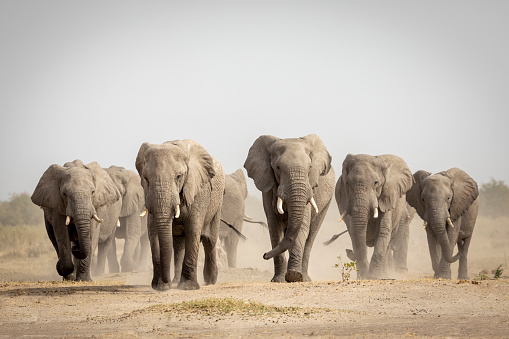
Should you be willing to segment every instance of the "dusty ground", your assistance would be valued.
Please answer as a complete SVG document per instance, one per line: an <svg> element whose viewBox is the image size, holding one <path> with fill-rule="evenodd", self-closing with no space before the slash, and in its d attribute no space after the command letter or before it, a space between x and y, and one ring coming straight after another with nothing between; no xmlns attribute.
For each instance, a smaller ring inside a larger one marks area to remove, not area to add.
<svg viewBox="0 0 509 339"><path fill-rule="evenodd" d="M222 281L233 280L237 282L221 282L213 286L204 286L198 291L182 291L174 289L166 292L155 292L146 284L150 279L149 273L107 275L95 283L33 282L16 282L0 283L0 336L9 337L93 337L256 337L351 336L394 337L423 336L452 337L509 337L509 279L474 281L419 279L341 282L333 281L287 284L263 283L272 276L270 272L245 268L222 271ZM258 302L268 306L293 307L254 315L245 313L242 307L227 312L195 309L181 310L177 305L184 301L200 300L208 298L232 298L243 301L246 306Z"/></svg>
<svg viewBox="0 0 509 339"><path fill-rule="evenodd" d="M335 336L352 337L509 337L509 280L506 253L509 253L509 219L479 219L469 254L469 271L471 279L467 281L430 279L432 274L425 233L421 231L422 221L417 218L412 224L408 265L409 273L403 276L391 275L395 280L341 282L341 275L334 265L351 245L348 237L342 237L331 246L323 246L323 242L346 227L337 223L337 212L333 209L322 227L313 249L310 265L310 275L316 281L311 283L279 284L269 283L272 276L272 261L265 261L260 257L270 246L267 230L257 225L246 224L243 230L248 239L239 245L238 269L220 268L218 284L195 291L172 290L160 293L150 289L151 272L128 274L110 274L96 278L94 283L64 283L55 271L56 256L43 230L36 238L41 242L28 241L25 245L8 239L4 243L0 242L0 337L217 337L331 337ZM479 280L479 273L484 269L492 270L501 264L505 265L503 279ZM211 304L234 303L233 307L209 308ZM247 211L254 218L264 218L262 213ZM454 279L457 274L457 262L451 266ZM29 249L13 253L12 249L24 246ZM189 306L188 301L197 301Z"/></svg>

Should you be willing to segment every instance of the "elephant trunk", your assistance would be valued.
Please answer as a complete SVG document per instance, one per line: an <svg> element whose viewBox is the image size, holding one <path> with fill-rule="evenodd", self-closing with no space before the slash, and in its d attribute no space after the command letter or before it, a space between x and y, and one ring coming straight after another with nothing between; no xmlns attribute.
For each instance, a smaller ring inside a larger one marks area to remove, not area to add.
<svg viewBox="0 0 509 339"><path fill-rule="evenodd" d="M91 232L90 234L91 226L91 221L90 217L80 217L75 220L74 224L75 224L78 237L79 244L75 244L72 248L72 252L74 256L78 259L82 260L86 258L90 255L91 251Z"/></svg>
<svg viewBox="0 0 509 339"><path fill-rule="evenodd" d="M283 253L292 247L299 233L306 211L307 205L311 198L311 191L309 186L303 178L307 178L302 169L293 169L290 173L291 178L288 185L289 189L288 191L286 205L288 209L288 226L283 239L277 246L270 251L264 254L263 258L267 260Z"/></svg>
<svg viewBox="0 0 509 339"><path fill-rule="evenodd" d="M441 248L442 257L445 261L449 263L453 263L459 259L461 255L460 251L454 256L452 256L452 251L446 229L446 221L441 218L433 218L433 220L431 223L431 227L434 233Z"/></svg>
<svg viewBox="0 0 509 339"><path fill-rule="evenodd" d="M163 283L167 284L171 283L170 274L170 267L173 250L172 226L173 216L162 214L155 213L151 221L151 228L157 231L159 243L160 261L160 278Z"/></svg>

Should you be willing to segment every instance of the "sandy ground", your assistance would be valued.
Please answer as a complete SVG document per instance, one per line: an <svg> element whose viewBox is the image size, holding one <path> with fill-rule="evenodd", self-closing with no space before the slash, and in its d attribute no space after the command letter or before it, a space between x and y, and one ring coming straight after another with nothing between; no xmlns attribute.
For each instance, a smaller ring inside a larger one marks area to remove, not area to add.
<svg viewBox="0 0 509 339"><path fill-rule="evenodd" d="M223 282L194 291L171 290L166 292L154 292L147 284L151 273L120 274L108 275L93 283L37 282L16 282L0 283L0 337L6 337L231 337L300 337L311 336L328 337L332 336L407 337L509 337L509 279L474 281L419 279L338 282L326 281L293 284L261 282L270 279L272 273L251 268L221 270L222 280L233 280L237 282ZM246 305L256 302L279 307L294 307L290 310L255 315L243 314L241 310L228 312L180 310L168 306L186 301L199 300L208 298L232 298L243 301Z"/></svg>
<svg viewBox="0 0 509 339"><path fill-rule="evenodd" d="M342 282L340 272L334 267L340 254L345 259L345 248L352 248L348 236L342 237L330 246L323 245L331 236L345 229L345 225L336 223L338 211L331 208L313 248L310 264L310 274L314 281L309 283L269 283L273 273L272 260L264 261L261 257L270 247L268 231L259 225L245 224L243 231L248 240L239 244L238 270L225 268L223 256L217 285L203 286L198 291L184 291L173 289L166 292L156 292L150 288L151 272L112 274L96 277L92 283L78 283L62 282L55 270L56 256L52 249L39 257L23 257L0 255L0 337L177 337L181 338L232 337L462 337L509 338L509 282L506 252L509 253L508 219L480 219L477 224L469 254L469 272L471 280L433 280L425 233L421 231L422 221L416 217L411 226L408 266L409 272L404 275L390 275L395 280L355 281L355 272L349 282ZM188 301L207 302L241 302L231 309L182 308ZM505 265L502 279L479 280L479 273L486 268L488 277L493 277L491 271L501 264ZM263 212L259 209L247 211L254 218L264 220ZM453 278L457 275L457 262L451 266ZM247 310L252 306L260 310L257 314Z"/></svg>

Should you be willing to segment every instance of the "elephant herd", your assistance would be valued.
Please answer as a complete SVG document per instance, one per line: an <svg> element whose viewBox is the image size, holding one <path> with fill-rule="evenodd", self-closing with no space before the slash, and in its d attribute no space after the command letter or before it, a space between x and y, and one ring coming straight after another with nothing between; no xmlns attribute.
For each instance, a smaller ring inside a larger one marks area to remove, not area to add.
<svg viewBox="0 0 509 339"><path fill-rule="evenodd" d="M135 270L147 265L151 254L153 270L152 289L167 290L174 284L181 289L199 289L197 270L199 246L202 242L205 254L203 276L206 284L216 284L218 273L216 245L221 241L226 249L229 267L235 267L237 247L244 221L252 221L244 214L247 185L242 169L226 176L221 163L194 140L177 140L158 144L142 143L134 163L138 173L119 167L102 168L95 162L86 165L79 160L61 165L52 164L43 174L31 198L34 203L43 209L47 233L58 255L57 272L66 279L91 280L91 266L95 275L104 273L107 258L110 272ZM434 174L421 170L413 174L403 159L394 155L346 155L337 183L331 162L332 158L321 139L315 133L304 137L282 139L265 134L256 139L250 148L243 167L261 193L272 247L262 258L274 261L273 282L289 282L310 281L308 270L312 246L334 195L342 219L346 224L354 248L347 250L347 257L357 263L358 279L378 279L384 277L390 264L401 270L406 270L409 224L415 212L424 220L432 265L436 278L451 278L450 264L459 259L458 279L468 278L467 256L478 209L478 188L476 182L462 170L455 168ZM116 254L115 237L126 239L119 267ZM170 275L170 262L174 262L173 280ZM369 261L367 247L373 247L373 253ZM452 254L456 244L459 252Z"/></svg>

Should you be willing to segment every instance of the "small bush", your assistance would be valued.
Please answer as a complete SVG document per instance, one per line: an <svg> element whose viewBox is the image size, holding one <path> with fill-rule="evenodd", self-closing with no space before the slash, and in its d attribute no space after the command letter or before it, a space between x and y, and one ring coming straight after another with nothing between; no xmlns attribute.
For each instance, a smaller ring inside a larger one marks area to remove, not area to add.
<svg viewBox="0 0 509 339"><path fill-rule="evenodd" d="M499 265L495 271L494 276L495 279L497 279L501 277L503 272L502 265L503 267L502 263L501 265Z"/></svg>
<svg viewBox="0 0 509 339"><path fill-rule="evenodd" d="M43 213L41 209L31 201L30 196L26 193L15 194L11 194L9 201L0 202L0 225L8 226L27 225L39 225L43 223Z"/></svg>
<svg viewBox="0 0 509 339"><path fill-rule="evenodd" d="M349 280L351 275L351 271L359 271L356 267L356 261L346 262L348 263L343 263L343 261L341 255L337 257L339 261L339 263L335 264L335 267L339 269L340 272L342 277L342 281L347 281Z"/></svg>

